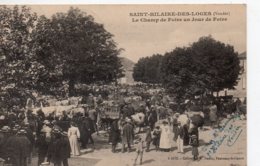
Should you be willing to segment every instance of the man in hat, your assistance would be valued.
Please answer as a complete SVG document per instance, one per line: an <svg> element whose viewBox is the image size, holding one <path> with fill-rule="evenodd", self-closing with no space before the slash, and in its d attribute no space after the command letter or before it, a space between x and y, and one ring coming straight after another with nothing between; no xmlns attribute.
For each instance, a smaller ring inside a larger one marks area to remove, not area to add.
<svg viewBox="0 0 260 166"><path fill-rule="evenodd" d="M133 143L134 137L134 128L132 122L131 124L131 119L127 118L126 118L125 122L126 120L126 122L123 127L122 132L122 153L126 152L125 151L125 145L129 146L128 147L128 152L130 152L131 148L131 144Z"/></svg>
<svg viewBox="0 0 260 166"><path fill-rule="evenodd" d="M54 166L61 166L62 160L63 160L62 157L61 152L62 154L62 147L63 145L61 140L62 134L61 136L61 131L57 129L55 129L50 133L52 134L52 138L53 138L49 146L48 147L48 154L47 152L48 157L47 161L53 162Z"/></svg>
<svg viewBox="0 0 260 166"><path fill-rule="evenodd" d="M181 123L178 119L178 123L177 121L178 125L176 129L175 128L174 140L176 141L178 150L178 153L182 153L184 152L183 150L183 146L184 130L182 126L181 127Z"/></svg>
<svg viewBox="0 0 260 166"><path fill-rule="evenodd" d="M41 132L39 135L37 140L36 141L36 146L38 149L38 166L42 165L40 164L44 162L46 155L47 157L48 145L50 145L46 142L45 137L45 133Z"/></svg>
<svg viewBox="0 0 260 166"><path fill-rule="evenodd" d="M146 108L144 104L142 103L138 106L140 106L137 111L139 113L145 113L146 112Z"/></svg>
<svg viewBox="0 0 260 166"><path fill-rule="evenodd" d="M13 166L27 166L27 160L30 155L32 150L32 146L30 141L29 140L26 136L26 132L24 129L20 129L17 133L17 135L15 135L9 138L6 143L6 149L9 157Z"/></svg>
<svg viewBox="0 0 260 166"><path fill-rule="evenodd" d="M100 133L98 133L97 118L97 112L94 106L90 106L90 108L88 112L89 117L92 121L95 131L97 131L97 135Z"/></svg>
<svg viewBox="0 0 260 166"><path fill-rule="evenodd" d="M157 113L155 108L152 104L151 109L151 111L148 116L147 120L149 125L152 131L154 128L155 124L157 120Z"/></svg>
<svg viewBox="0 0 260 166"><path fill-rule="evenodd" d="M62 162L63 164L63 166L68 166L68 158L70 158L70 155L71 149L68 137L68 133L66 132L61 132L61 137L60 142L62 146L61 147L60 153Z"/></svg>
<svg viewBox="0 0 260 166"><path fill-rule="evenodd" d="M85 117L82 121L82 125L81 123L79 130L80 129L81 136L80 139L82 144L82 148L86 148L86 143L87 145L89 141L90 141L94 148L94 141L92 137L92 135L94 132L95 131L92 120L89 117L88 112L87 114L86 112Z"/></svg>
<svg viewBox="0 0 260 166"><path fill-rule="evenodd" d="M92 108L92 106L95 107L96 107L96 102L95 98L92 93L90 93L87 99L87 105L91 106Z"/></svg>
<svg viewBox="0 0 260 166"><path fill-rule="evenodd" d="M117 144L120 140L120 134L119 123L118 121L120 120L116 120L112 122L111 129L111 136L112 148L112 152L115 153L116 151L116 146Z"/></svg>
<svg viewBox="0 0 260 166"><path fill-rule="evenodd" d="M210 112L209 113L209 117L211 124L211 126L213 129L216 125L218 120L217 111L218 113L217 105L214 104L212 100L211 103L209 107Z"/></svg>
<svg viewBox="0 0 260 166"><path fill-rule="evenodd" d="M130 101L127 101L125 105L124 105L122 110L121 111L122 115L123 113L123 118L127 118L125 117L131 118L131 115L134 115L135 113L134 109L131 105Z"/></svg>
<svg viewBox="0 0 260 166"><path fill-rule="evenodd" d="M3 126L0 131L0 158L7 159L6 154L5 147L7 139L9 138L11 134L10 131L11 130L9 126Z"/></svg>
<svg viewBox="0 0 260 166"><path fill-rule="evenodd" d="M52 127L50 126L52 126L50 122L51 121L46 120L45 119L43 123L44 123L42 130L40 131L44 133L45 133L45 138L48 143L51 141L51 137Z"/></svg>

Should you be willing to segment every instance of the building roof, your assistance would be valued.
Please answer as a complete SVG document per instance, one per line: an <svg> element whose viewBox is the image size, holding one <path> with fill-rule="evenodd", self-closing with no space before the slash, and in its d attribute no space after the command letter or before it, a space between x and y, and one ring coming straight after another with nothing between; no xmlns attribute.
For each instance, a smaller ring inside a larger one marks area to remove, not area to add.
<svg viewBox="0 0 260 166"><path fill-rule="evenodd" d="M247 58L247 54L248 53L244 52L238 55L239 59L246 59Z"/></svg>

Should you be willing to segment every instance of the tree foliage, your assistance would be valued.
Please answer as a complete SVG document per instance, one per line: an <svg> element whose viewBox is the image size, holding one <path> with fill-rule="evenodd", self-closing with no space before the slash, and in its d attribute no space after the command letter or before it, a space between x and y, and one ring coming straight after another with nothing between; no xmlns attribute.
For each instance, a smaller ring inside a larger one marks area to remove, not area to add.
<svg viewBox="0 0 260 166"><path fill-rule="evenodd" d="M32 12L31 9L25 6L16 6L10 7L4 6L0 6L0 76L1 104L10 101L10 98L25 96L35 91L46 94L55 94L64 91L64 86L67 82L70 86L71 93L73 92L75 83L91 83L100 82L107 83L115 81L122 76L122 66L118 56L121 50L117 48L116 44L113 40L113 35L105 30L103 25L95 22L93 17L77 9L71 8L67 13L56 13L50 19L43 16L38 17L36 13ZM8 105L18 105L14 103Z"/></svg>
<svg viewBox="0 0 260 166"><path fill-rule="evenodd" d="M156 54L150 57L141 58L135 65L133 71L133 77L135 81L139 81L145 83L160 83L161 81L161 75L160 71L161 65L161 61L163 56L158 54Z"/></svg>
<svg viewBox="0 0 260 166"><path fill-rule="evenodd" d="M34 27L35 23L37 19L37 15L31 12L30 9L25 6L19 7L15 5L12 9L5 6L0 6L0 45L1 67L0 83L2 88L9 86L10 87L25 88L27 89L34 85L36 77L36 74L32 71L35 66L32 64L36 63L32 58L33 52L32 48L32 44L31 32Z"/></svg>
<svg viewBox="0 0 260 166"><path fill-rule="evenodd" d="M34 41L36 44L36 56L39 62L44 65L56 80L53 80L53 82L61 80L69 83L70 90L71 94L74 90L74 85L77 83L93 83L102 81L104 83L108 83L114 81L122 75L122 66L118 56L121 50L117 48L116 43L112 40L113 35L105 30L103 25L95 22L93 17L77 9L71 8L67 13L58 13L54 15L49 19L43 16L40 17L37 25L35 31L33 31Z"/></svg>
<svg viewBox="0 0 260 166"><path fill-rule="evenodd" d="M178 99L182 99L193 96L211 92L217 92L226 89L233 89L237 82L240 70L239 61L237 52L234 52L234 48L219 41L217 41L210 36L206 37L202 37L196 42L194 42L190 47L177 48L171 52L165 54L162 65L163 83L167 89L169 93L175 95Z"/></svg>
<svg viewBox="0 0 260 166"><path fill-rule="evenodd" d="M22 101L25 105L26 96L30 95L28 92L34 88L36 84L42 66L37 63L33 57L34 52L32 48L33 46L31 32L34 28L36 23L37 17L36 13L31 12L30 8L25 6L17 7L19 6L8 7L4 6L0 6L0 98L0 103L1 109L7 108L9 109L16 105L21 105Z"/></svg>
<svg viewBox="0 0 260 166"><path fill-rule="evenodd" d="M198 83L194 80L196 80L196 76L194 72L194 66L195 66L191 60L191 49L187 48L177 48L173 51L165 54L164 58L163 59L161 71L163 76L163 83L166 88L168 92L176 96L177 100L187 96L189 94L194 90L194 84L192 83Z"/></svg>

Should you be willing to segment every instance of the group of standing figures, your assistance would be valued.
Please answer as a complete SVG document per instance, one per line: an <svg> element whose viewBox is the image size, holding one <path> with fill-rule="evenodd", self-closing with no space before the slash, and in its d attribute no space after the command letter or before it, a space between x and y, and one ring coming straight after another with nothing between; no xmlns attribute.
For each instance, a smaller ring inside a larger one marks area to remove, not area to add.
<svg viewBox="0 0 260 166"><path fill-rule="evenodd" d="M102 97L95 101L91 95L87 101L88 108L82 113L76 113L71 115L65 111L58 117L51 114L45 116L44 112L39 109L35 116L30 109L26 111L19 110L16 112L11 110L6 113L1 113L0 118L0 156L6 163L10 163L13 166L25 166L32 161L32 154L38 154L38 165L52 162L55 166L68 165L68 158L72 156L80 156L80 148L85 149L90 143L94 149L94 141L92 137L92 133L98 132L98 114L102 108ZM113 120L109 126L109 140L112 144L112 153L117 152L117 144L122 142L121 152L131 152L134 148L132 147L134 142L138 140L135 148L138 156L142 161L143 149L149 152L151 143L155 146L156 151L160 150L166 152L172 150L172 141L175 141L177 149L179 153L184 153L183 147L191 144L194 161L198 159L199 134L198 129L199 125L183 125L177 118L170 121L168 119L178 111L172 109L167 105L163 104L164 95L162 95L162 101L153 100L154 96L143 104L136 110L131 106L131 102L125 102L119 110L119 119ZM237 110L236 107L226 107L233 104L229 104L221 106L221 102L213 106L209 104L209 119L213 125L218 125L218 113L225 112L219 110ZM145 130L145 134L136 134L135 129L138 125L133 117L136 113L144 115L144 121L143 126ZM193 102L190 106L186 103L183 108L187 113L190 107L195 106L198 110L202 110L199 104ZM140 139L140 135L145 137Z"/></svg>
<svg viewBox="0 0 260 166"><path fill-rule="evenodd" d="M154 146L156 151L161 151L168 152L172 150L172 142L175 141L178 153L184 153L184 149L183 147L187 145L191 145L192 149L193 159L197 160L199 155L198 151L199 141L199 137L198 126L194 125L190 127L187 125L181 125L181 122L176 119L175 118L173 123L169 123L167 120L163 120L161 125L156 125L153 129L149 126L145 126L145 134L135 135L134 129L134 125L130 118L125 118L125 120L120 119L113 122L111 126L110 139L112 146L112 152L115 153L117 152L116 147L120 140L122 144L121 151L123 154L126 150L126 146L129 153L134 149L131 145L135 144L134 143L135 137L139 137L138 143L143 141L146 143L141 145L137 144L135 148L140 155L140 146L142 147L140 160L142 160L143 149L147 149L144 151L149 152L152 143Z"/></svg>
<svg viewBox="0 0 260 166"><path fill-rule="evenodd" d="M38 166L51 163L55 166L68 166L68 159L72 156L79 156L81 148L85 149L88 144L92 144L94 149L94 141L91 135L95 132L94 121L90 118L88 112L83 116L82 114L78 114L70 118L64 113L62 117L57 118L50 116L45 116L42 111L38 111L36 116L29 111L25 113L26 118L13 112L9 113L5 118L1 120L0 141L0 159L4 161L4 163L14 166L26 166L30 163L33 156L38 155Z"/></svg>

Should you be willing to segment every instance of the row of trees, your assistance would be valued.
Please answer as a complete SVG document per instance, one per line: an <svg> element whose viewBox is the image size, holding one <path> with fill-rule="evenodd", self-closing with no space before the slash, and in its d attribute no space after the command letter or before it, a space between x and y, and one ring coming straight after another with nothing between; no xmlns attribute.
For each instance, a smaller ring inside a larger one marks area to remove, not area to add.
<svg viewBox="0 0 260 166"><path fill-rule="evenodd" d="M181 48L176 48L172 51L166 53L162 56L156 56L140 59L135 66L133 75L135 80L147 83L161 83L170 94L181 100L182 99L191 98L197 95L201 95L207 93L218 92L225 89L233 89L237 83L240 70L238 55L234 50L233 46L228 45L214 39L210 36L205 37L201 37L198 41L191 44L190 46ZM154 66L145 67L150 64L153 64Z"/></svg>
<svg viewBox="0 0 260 166"><path fill-rule="evenodd" d="M50 18L43 16L38 16L26 6L21 7L17 6L12 7L0 6L0 73L0 84L1 90L6 89L16 89L16 91L34 90L46 94L56 94L62 90L64 84L68 84L70 94L73 95L74 89L74 85L78 83L87 83L87 84L99 82L109 83L115 81L123 75L122 65L118 56L121 50L117 48L117 44L113 40L113 35L105 30L104 26L96 22L93 17L75 8L71 8L65 13L56 13Z"/></svg>
<svg viewBox="0 0 260 166"><path fill-rule="evenodd" d="M136 63L133 69L133 77L135 81L146 83L161 83L162 79L161 70L161 64L163 56L159 54L155 54L150 57L144 57L139 59L138 63Z"/></svg>

